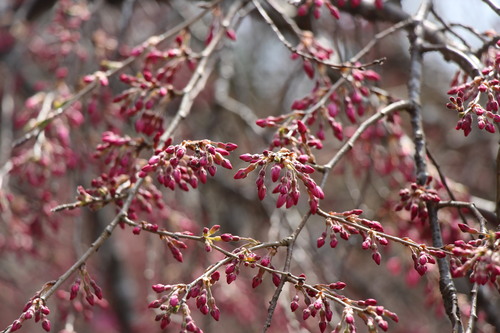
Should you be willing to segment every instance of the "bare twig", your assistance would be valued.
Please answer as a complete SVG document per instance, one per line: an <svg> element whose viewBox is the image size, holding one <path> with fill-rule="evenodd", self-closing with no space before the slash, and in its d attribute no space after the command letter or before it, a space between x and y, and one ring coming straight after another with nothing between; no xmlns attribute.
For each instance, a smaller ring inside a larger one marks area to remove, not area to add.
<svg viewBox="0 0 500 333"><path fill-rule="evenodd" d="M436 169L440 177L441 182L446 190L451 200L455 201L456 200L454 195L447 183L446 176L445 176L436 160L430 152L427 146L426 148L426 152L427 156L430 160ZM464 224L468 224L465 217L460 209L457 209L458 212Z"/></svg>
<svg viewBox="0 0 500 333"><path fill-rule="evenodd" d="M468 44L466 40L457 33L451 29L450 25L448 25L436 11L434 7L432 9L431 7L431 12L436 19L442 24L444 28L443 27L444 30L449 32L463 43L466 47L470 49L470 45Z"/></svg>
<svg viewBox="0 0 500 333"><path fill-rule="evenodd" d="M291 236L285 239L284 241L287 245L287 252L284 266L283 270L286 275L282 273L282 277L280 283L276 289L274 294L270 302L270 305L268 309L268 313L265 324L263 329L263 333L267 332L267 330L271 325L272 318L280 295L287 280L286 278L289 274L293 252L294 245L297 237L305 226L311 214L309 212L303 216L301 222L294 231Z"/></svg>
<svg viewBox="0 0 500 333"><path fill-rule="evenodd" d="M406 12L400 7L388 1L385 2L383 9L377 9L372 1L362 1L360 5L356 7L348 6L341 7L340 9L355 15L359 15L368 20L373 21L383 21L395 23L411 19L411 15ZM421 37L427 42L434 45L446 45L451 48L459 50L463 52L457 44L445 35L435 24L427 20L422 20L421 28L423 34ZM470 66L470 62L464 62L461 54L456 52L449 52L448 47L435 50L442 53L443 57L458 64L469 76L474 77L478 75L477 66ZM406 29L411 32L414 28L410 25L406 25ZM473 63L480 63L478 59L474 59Z"/></svg>
<svg viewBox="0 0 500 333"><path fill-rule="evenodd" d="M471 305L469 321L467 326L466 333L473 333L474 331L474 326L477 320L477 308L478 292L479 286L477 282L475 282L471 290Z"/></svg>
<svg viewBox="0 0 500 333"><path fill-rule="evenodd" d="M252 0L259 13L275 33L280 41L287 47L290 51L299 55L303 58L319 63L323 64L328 67L336 69L355 68L359 68L361 69L372 65L376 65L382 63L384 59L380 59L373 61L369 63L359 65L345 64L337 64L330 61L322 60L312 55L303 52L289 42L269 16L265 10L260 3L260 0Z"/></svg>

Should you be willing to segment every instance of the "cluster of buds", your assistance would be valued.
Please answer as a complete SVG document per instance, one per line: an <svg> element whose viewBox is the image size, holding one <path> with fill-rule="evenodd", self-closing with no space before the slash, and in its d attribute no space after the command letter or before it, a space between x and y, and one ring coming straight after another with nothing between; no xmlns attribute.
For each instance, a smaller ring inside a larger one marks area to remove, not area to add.
<svg viewBox="0 0 500 333"><path fill-rule="evenodd" d="M318 317L319 321L318 325L321 333L325 332L328 324L333 318L333 312L330 307L330 303L323 292L315 293L317 292L307 289L304 293L304 288L297 288L303 292L303 296L304 302L306 306L302 312L302 319L305 320L312 317L313 318ZM293 298L290 307L293 313L299 308L299 294L297 293ZM315 300L311 300L311 298L316 298ZM346 285L342 283L344 286Z"/></svg>
<svg viewBox="0 0 500 333"><path fill-rule="evenodd" d="M317 240L317 247L320 248L326 243L326 239L329 232L330 244L330 248L334 248L338 245L338 240L335 234L339 234L342 239L348 240L351 234L360 234L363 239L363 241L361 245L364 250L370 249L372 252L372 259L379 265L381 261L381 255L378 249L378 244L385 246L388 244L388 240L378 233L384 231L382 225L378 222L358 217L363 211L359 209L352 210L340 213L330 212L331 217L325 218L326 229Z"/></svg>
<svg viewBox="0 0 500 333"><path fill-rule="evenodd" d="M226 278L226 282L229 284L235 281L240 271L241 265L252 268L256 268L259 264L260 266L259 271L256 276L252 279L252 287L255 288L261 284L263 275L265 271L265 267L274 268L271 264L271 257L275 255L275 250L272 249L266 256L262 257L253 252L252 252L247 249L237 249L234 251L239 251L237 254L238 258L235 258L227 263L225 269ZM279 283L279 276L273 272L273 283L277 286Z"/></svg>
<svg viewBox="0 0 500 333"><path fill-rule="evenodd" d="M271 116L257 120L256 124L261 127L273 127L277 129L270 147L285 147L290 146L301 155L304 154L310 155L311 159L313 158L310 149L312 148L321 149L324 144L320 141L325 139L324 131L322 121L320 121L319 129L315 137L307 126L313 125L317 117L316 112L311 113L312 117L309 117L305 124L302 120L306 116L306 112L302 111L295 111L289 114L278 116ZM342 137L342 125L333 119L332 120L331 125L335 134L339 133L340 137Z"/></svg>
<svg viewBox="0 0 500 333"><path fill-rule="evenodd" d="M428 217L427 202L438 202L441 200L436 190L427 188L429 184L432 180L432 177L428 177L427 181L425 185L417 185L416 183L412 183L410 189L404 189L400 190L399 194L400 198L400 203L395 207L396 211L400 211L404 209L410 212L412 221L418 217L421 222L425 222Z"/></svg>
<svg viewBox="0 0 500 333"><path fill-rule="evenodd" d="M110 131L106 131L102 133L102 143L97 145L96 151L93 155L94 158L104 158L103 163L111 167L108 172L108 176L112 178L122 174L131 174L131 169L134 164L134 162L141 150L148 147L143 138L132 138L128 136L121 136Z"/></svg>
<svg viewBox="0 0 500 333"><path fill-rule="evenodd" d="M439 250L429 249L425 247L417 248L412 247L411 250L412 254L412 258L414 265L414 269L418 272L420 276L424 275L428 269L427 264L435 264L436 262L435 257L439 258L443 258L446 256L445 252Z"/></svg>
<svg viewBox="0 0 500 333"><path fill-rule="evenodd" d="M34 38L31 43L29 49L39 62L47 66L49 70L54 71L57 79L63 79L68 75L69 69L61 64L73 54L77 56L81 61L87 58L87 51L80 43L81 37L82 25L90 19L90 10L85 2L80 2L76 3L70 0L62 0L57 2L56 9L51 23L47 28L49 39L45 40L42 38Z"/></svg>
<svg viewBox="0 0 500 333"><path fill-rule="evenodd" d="M367 85L367 82L376 82L380 81L380 75L376 72L372 70L348 69L344 69L345 75L351 86L351 89L347 92L343 93L342 96L337 96L336 94L332 94L331 99L339 107L343 106L346 116L353 124L357 122L357 117L363 116L366 112L366 100L369 95L370 97L371 92ZM362 64L356 63L355 65L359 66Z"/></svg>
<svg viewBox="0 0 500 333"><path fill-rule="evenodd" d="M310 94L299 100L294 101L291 107L292 112L278 116L271 116L257 120L256 124L261 127L277 128L275 136L272 143L272 147L300 146L300 150L307 152L312 147L321 149L325 138L325 123L331 128L334 136L339 140L343 140L344 134L342 123L338 120L341 109L352 123L357 123L357 118L365 114L368 107L368 97L371 93L365 84L365 80L377 81L381 78L376 72L369 70L362 71L354 69L345 75L350 82L349 88L342 88L340 92L332 92L323 106L316 107L317 103L325 97L331 87L331 83L328 78L321 84L317 84L313 89ZM310 128L317 123L317 129L314 136Z"/></svg>
<svg viewBox="0 0 500 333"><path fill-rule="evenodd" d="M180 144L167 146L165 149L160 149L156 151L154 156L150 158L147 164L146 164L137 175L142 178L146 177L149 173L156 172L158 182L168 188L174 190L176 186L185 191L189 190L188 184L193 188L197 188L199 181L204 184L207 180L208 175L214 176L219 165L227 169L233 169L230 161L223 157L229 155L231 151L237 148L237 144L231 143L214 142L209 140L190 141L186 140Z"/></svg>
<svg viewBox="0 0 500 333"><path fill-rule="evenodd" d="M311 158L307 155L298 155L285 148L281 148L278 152L265 151L261 154L244 154L239 157L244 161L251 164L245 168L238 170L234 177L236 179L241 179L246 177L259 166L259 173L256 181L259 199L263 200L266 195L267 189L265 183L265 179L267 167L272 163L271 172L271 179L274 183L278 182L277 186L273 189L272 193L278 193L278 198L276 204L278 208L284 205L289 208L297 204L300 196L300 192L298 188L298 179L302 182L306 189L309 197L309 204L311 213L315 214L318 208L319 200L324 198L324 194L322 190L310 176L316 170L311 166L305 163Z"/></svg>
<svg viewBox="0 0 500 333"><path fill-rule="evenodd" d="M187 245L183 242L177 239L165 235L161 235L160 237L161 239L166 241L166 244L173 257L179 262L183 263L183 256L180 250L187 249Z"/></svg>
<svg viewBox="0 0 500 333"><path fill-rule="evenodd" d="M320 73L324 74L326 68L323 66L323 62L327 61L333 53L332 49L322 46L314 37L313 33L309 31L302 32L300 43L297 48L297 53L293 53L291 57L293 60L297 59L302 55L307 55L312 57L319 67ZM315 73L313 64L310 59L303 58L303 69L307 76L311 79L313 79Z"/></svg>
<svg viewBox="0 0 500 333"><path fill-rule="evenodd" d="M454 95L450 97L450 102L446 104L446 108L457 111L460 118L456 127L457 130L463 130L465 136L468 136L472 130L473 116L477 118L477 125L480 130L485 130L491 133L496 132L494 123L500 122L500 116L498 113L500 101L500 78L498 69L496 70L492 67L487 67L482 72L483 76L478 76L471 81L454 87L448 91L448 95ZM481 98L485 99L486 103L484 107L480 104Z"/></svg>
<svg viewBox="0 0 500 333"><path fill-rule="evenodd" d="M338 8L333 5L330 1L318 0L306 0L304 1L296 1L299 5L298 4L297 15L300 16L306 16L312 6L313 10L313 14L316 19L320 18L321 14L321 9L323 5L328 9L331 15L339 20L340 16Z"/></svg>
<svg viewBox="0 0 500 333"><path fill-rule="evenodd" d="M212 294L210 287L220 280L220 274L217 270L210 275L208 279L199 280L189 291L186 298L195 298L196 305L200 312L204 315L210 314L217 322L220 318L220 311L216 304L215 299Z"/></svg>
<svg viewBox="0 0 500 333"><path fill-rule="evenodd" d="M128 117L141 113L135 123L136 130L147 135L151 135L163 131L163 117L159 114L153 111L158 104L169 101L177 95L178 91L174 86L176 75L185 62L189 68L194 69L195 64L191 59L191 51L188 45L189 34L184 31L175 38L175 43L173 47L165 51L158 50L155 46L155 41L148 41L143 45L136 48L131 52L133 56L137 56L144 52L145 48L149 49L145 56L145 65L142 71L136 75L120 74L120 81L131 87L114 98L113 102L117 103L121 103L120 113Z"/></svg>
<svg viewBox="0 0 500 333"><path fill-rule="evenodd" d="M82 278L77 278L71 286L70 289L69 299L74 300L78 295L80 291L82 286L83 281L83 288L85 295L85 299L89 305L94 306L96 299L101 300L103 299L102 289L98 286L95 280L91 278L88 272L84 266L79 267L79 273Z"/></svg>
<svg viewBox="0 0 500 333"><path fill-rule="evenodd" d="M469 278L471 282L483 285L489 281L494 284L500 291L500 232L480 233L478 230L462 224L461 229L470 234L480 234L482 238L470 240L468 242L461 240L456 241L452 244L445 246L445 249L450 250L455 257L450 260L452 277L462 277L470 273Z"/></svg>
<svg viewBox="0 0 500 333"><path fill-rule="evenodd" d="M190 314L189 308L185 301L189 299L195 299L196 306L203 315L210 314L214 319L218 321L220 317L220 311L211 292L211 286L218 282L221 273L215 271L208 277L197 280L194 284L188 285L183 284L171 285L156 284L151 287L157 293L167 292L166 294L151 302L148 307L160 310L162 312L155 316L155 321L160 321L160 326L163 330L171 322L170 318L171 314L181 312L183 317L181 327L188 332L202 332L202 330L196 326Z"/></svg>
<svg viewBox="0 0 500 333"><path fill-rule="evenodd" d="M264 273L266 272L266 268L274 269L274 267L271 263L272 258L276 255L277 251L276 248L270 248L265 256L261 258L259 262L260 266L257 274L253 277L252 282L252 288L255 288L261 284L263 280ZM272 271L272 281L275 286L279 286L281 280L280 276L276 273Z"/></svg>
<svg viewBox="0 0 500 333"><path fill-rule="evenodd" d="M71 209L86 206L93 210L98 210L109 203L114 202L118 207L122 207L124 202L123 200L126 196L132 184L132 179L125 175L110 177L104 173L91 181L91 188L85 188L79 185L77 188L78 195L76 204L64 208ZM160 210L166 208L162 198L162 192L153 184L147 183L139 189L138 193L134 198L127 212L127 216L131 219L138 219L138 212L144 212L149 214L153 213L153 208ZM122 228L126 225L121 221L120 225Z"/></svg>
<svg viewBox="0 0 500 333"><path fill-rule="evenodd" d="M10 332L16 331L20 329L25 321L34 318L36 323L41 322L41 326L45 331L49 332L51 328L51 323L47 317L50 313L50 309L45 305L45 300L41 298L39 293L38 293L28 301L24 307L22 313L18 319L14 320L10 328ZM51 287L48 283L45 287Z"/></svg>
<svg viewBox="0 0 500 333"><path fill-rule="evenodd" d="M401 117L397 114L392 114L387 117L379 121L365 130L358 140L349 157L352 164L362 167L356 169L355 173L361 172L367 169L373 168L378 175L387 176L396 179L401 177L410 183L414 178L414 168L413 149L410 144L410 140L405 140L405 135L401 125ZM355 129L347 128L348 134Z"/></svg>
<svg viewBox="0 0 500 333"><path fill-rule="evenodd" d="M214 242L223 241L223 242L238 241L239 241L241 237L233 235L229 233L224 233L220 235L214 236L212 236L220 230L220 225L215 225L210 228L210 229L206 227L203 228L203 235L205 242L205 249L208 253L212 251L212 246Z"/></svg>
<svg viewBox="0 0 500 333"><path fill-rule="evenodd" d="M305 306L302 312L302 320L318 317L319 321L318 325L321 333L325 331L328 324L332 321L333 315L330 305L330 299L337 299L342 301L345 305L340 321L332 332L356 332L354 313L363 319L370 332L376 332L378 327L385 331L388 329L388 323L384 318L389 318L398 323L399 319L397 315L381 306L377 306L377 302L375 299L357 300L352 300L344 296L337 293L337 290L343 290L347 285L341 281L327 285L322 284L316 285L313 288L304 286L305 275L302 274L299 278L299 282L294 286L297 292L290 305L291 311L294 312L299 308L299 292L302 294Z"/></svg>
<svg viewBox="0 0 500 333"><path fill-rule="evenodd" d="M182 313L181 332L190 332L201 333L203 332L195 323L190 313L190 309L185 303L181 303L178 295L175 290L172 295L168 298L164 300L164 297L154 301L148 306L151 308L158 308L162 312L155 316L155 321L160 321L160 327L163 331L171 322L171 313ZM159 302L163 299L163 305Z"/></svg>

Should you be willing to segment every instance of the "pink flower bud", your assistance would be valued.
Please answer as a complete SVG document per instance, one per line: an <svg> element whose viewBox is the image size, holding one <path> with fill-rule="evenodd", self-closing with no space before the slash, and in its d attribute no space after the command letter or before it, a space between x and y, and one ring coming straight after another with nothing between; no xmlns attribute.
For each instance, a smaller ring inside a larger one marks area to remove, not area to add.
<svg viewBox="0 0 500 333"><path fill-rule="evenodd" d="M214 307L210 312L211 316L217 321L219 321L220 315L220 311L215 305Z"/></svg>
<svg viewBox="0 0 500 333"><path fill-rule="evenodd" d="M312 79L314 76L314 68L311 62L307 60L304 60L303 67L304 70L309 78Z"/></svg>
<svg viewBox="0 0 500 333"><path fill-rule="evenodd" d="M152 286L152 288L156 293L160 293L164 291L165 291L165 286L162 284L156 284Z"/></svg>
<svg viewBox="0 0 500 333"><path fill-rule="evenodd" d="M303 4L305 5L302 5L298 8L297 13L298 16L305 16L307 13L308 9L307 5Z"/></svg>
<svg viewBox="0 0 500 333"><path fill-rule="evenodd" d="M19 330L22 326L22 325L20 320L15 320L12 324L10 331L11 332L13 332Z"/></svg>
<svg viewBox="0 0 500 333"><path fill-rule="evenodd" d="M309 318L311 314L311 310L310 312L309 308L307 308L303 310L303 317L302 315L303 320L305 320Z"/></svg>
<svg viewBox="0 0 500 333"><path fill-rule="evenodd" d="M48 319L44 319L42 322L42 328L47 332L49 332L51 328L51 325L49 320Z"/></svg>
<svg viewBox="0 0 500 333"><path fill-rule="evenodd" d="M231 234L227 233L223 233L225 234L220 235L222 241L227 242L231 241L233 239Z"/></svg>
<svg viewBox="0 0 500 333"><path fill-rule="evenodd" d="M339 281L340 282L333 283L332 282L329 286L330 289L339 290L344 289L346 285L346 283Z"/></svg>
<svg viewBox="0 0 500 333"><path fill-rule="evenodd" d="M232 29L227 29L226 32L226 36L231 39L231 40L236 41L236 34L234 30Z"/></svg>
<svg viewBox="0 0 500 333"><path fill-rule="evenodd" d="M167 327L170 322L170 317L168 315L164 315L162 319L161 318L160 327L161 329L165 329Z"/></svg>

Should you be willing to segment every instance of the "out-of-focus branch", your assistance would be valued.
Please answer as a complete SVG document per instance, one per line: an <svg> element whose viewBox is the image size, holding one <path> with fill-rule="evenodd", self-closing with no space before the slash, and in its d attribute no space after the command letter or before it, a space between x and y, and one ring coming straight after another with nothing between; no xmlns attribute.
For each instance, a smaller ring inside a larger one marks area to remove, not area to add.
<svg viewBox="0 0 500 333"><path fill-rule="evenodd" d="M346 63L347 64L337 64L330 61L318 59L318 58L312 55L303 52L289 42L276 25L262 6L259 0L252 0L259 13L265 21L271 28L275 33L278 38L290 51L299 55L304 59L306 59L323 64L328 67L337 69L352 68L363 68L372 65L382 63L383 59L376 60L368 64L354 65Z"/></svg>
<svg viewBox="0 0 500 333"><path fill-rule="evenodd" d="M496 5L490 0L482 0L483 2L489 6L492 10L496 12L496 14L500 16L500 7Z"/></svg>
<svg viewBox="0 0 500 333"><path fill-rule="evenodd" d="M349 139L339 150L328 163L319 168L324 174L321 183L322 188L325 184L329 172L340 160L345 154L353 148L354 144L357 140L367 128L375 123L379 120L391 113L402 110L407 110L411 107L411 103L406 100L395 102L389 105L384 108L379 112L373 115L362 123L355 132Z"/></svg>
<svg viewBox="0 0 500 333"><path fill-rule="evenodd" d="M447 182L447 181L446 177L442 171L440 166L436 160L430 152L428 148L426 148L426 152L427 156L436 169L439 175L441 182L446 190L451 200L455 201L456 200L454 194L451 190ZM457 210L464 224L467 224L466 218L460 208L457 209Z"/></svg>
<svg viewBox="0 0 500 333"><path fill-rule="evenodd" d="M60 116L76 102L86 96L95 89L100 86L99 80L96 79L87 85L80 91L64 102L62 106L52 110L49 113L48 117L39 122L21 137L13 142L13 147L16 147L39 135L52 120ZM151 37L144 43L149 46L157 45L181 31L200 19L204 16L216 5L223 0L214 0L202 11L199 14L188 20L184 21L171 29L160 35ZM109 78L115 75L131 64L137 59L137 55L133 55L122 61L113 65L113 68L106 71L100 74L99 78ZM142 53L144 53L148 51L150 47L146 47Z"/></svg>
<svg viewBox="0 0 500 333"><path fill-rule="evenodd" d="M433 23L424 19L421 24L422 30L422 38L428 43L436 45L448 45L450 48L443 48L438 50L447 61L452 61L459 65L469 76L474 77L479 75L478 67L480 67L480 62L473 54L467 55L470 61L464 61L463 56L466 52L458 46L440 30L440 28ZM362 1L360 5L354 8L349 5L339 7L340 10L348 12L354 15L358 15L369 21L379 21L396 23L407 20L412 20L411 15L405 12L401 7L389 2L385 2L382 9L377 9L372 1ZM452 47L464 53L450 52ZM405 28L409 31L413 30L410 25Z"/></svg>

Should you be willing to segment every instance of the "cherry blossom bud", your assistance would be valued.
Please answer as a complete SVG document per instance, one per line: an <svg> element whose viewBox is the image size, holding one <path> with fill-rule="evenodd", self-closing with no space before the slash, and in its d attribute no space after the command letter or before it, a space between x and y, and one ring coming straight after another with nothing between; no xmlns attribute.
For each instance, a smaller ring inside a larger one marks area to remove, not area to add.
<svg viewBox="0 0 500 333"><path fill-rule="evenodd" d="M217 306L213 306L215 307L210 311L211 316L217 321L219 321L220 315L220 311L218 307Z"/></svg>
<svg viewBox="0 0 500 333"><path fill-rule="evenodd" d="M44 319L42 322L42 327L46 332L50 332L51 326L50 321L48 319Z"/></svg>
<svg viewBox="0 0 500 333"><path fill-rule="evenodd" d="M165 285L161 284L156 284L152 286L152 288L156 293L160 293L164 291L165 291Z"/></svg>
<svg viewBox="0 0 500 333"><path fill-rule="evenodd" d="M11 332L13 332L19 330L22 326L22 325L20 320L15 320L12 324L10 331Z"/></svg>
<svg viewBox="0 0 500 333"><path fill-rule="evenodd" d="M276 164L272 167L271 172L271 178L273 182L276 182L279 178L281 170L282 169L281 165L277 164Z"/></svg>
<svg viewBox="0 0 500 333"><path fill-rule="evenodd" d="M303 64L303 68L309 78L312 79L314 76L314 68L311 62L307 60L304 60Z"/></svg>
<svg viewBox="0 0 500 333"><path fill-rule="evenodd" d="M231 40L236 41L236 34L234 30L232 29L227 29L226 32L226 36L231 39Z"/></svg>

